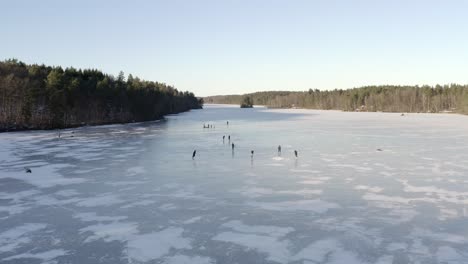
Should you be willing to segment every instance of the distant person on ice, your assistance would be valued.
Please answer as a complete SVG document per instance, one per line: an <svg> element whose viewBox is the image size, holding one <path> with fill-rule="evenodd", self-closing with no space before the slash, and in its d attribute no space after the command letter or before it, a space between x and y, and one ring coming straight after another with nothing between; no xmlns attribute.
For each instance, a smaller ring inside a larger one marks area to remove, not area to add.
<svg viewBox="0 0 468 264"><path fill-rule="evenodd" d="M192 155L192 159L194 159L196 155L196 150L194 150Z"/></svg>
<svg viewBox="0 0 468 264"><path fill-rule="evenodd" d="M278 149L278 155L281 155L281 147L279 144Z"/></svg>
<svg viewBox="0 0 468 264"><path fill-rule="evenodd" d="M225 135L223 135L223 145L225 141Z"/></svg>
<svg viewBox="0 0 468 264"><path fill-rule="evenodd" d="M232 144L231 147L232 145L232 150L234 150L235 146L233 142Z"/></svg>
<svg viewBox="0 0 468 264"><path fill-rule="evenodd" d="M226 122L227 126L229 125L229 121Z"/></svg>
<svg viewBox="0 0 468 264"><path fill-rule="evenodd" d="M298 153L297 150L294 150L295 157L297 158L298 157Z"/></svg>
<svg viewBox="0 0 468 264"><path fill-rule="evenodd" d="M251 150L251 158L253 158L254 152L254 150Z"/></svg>

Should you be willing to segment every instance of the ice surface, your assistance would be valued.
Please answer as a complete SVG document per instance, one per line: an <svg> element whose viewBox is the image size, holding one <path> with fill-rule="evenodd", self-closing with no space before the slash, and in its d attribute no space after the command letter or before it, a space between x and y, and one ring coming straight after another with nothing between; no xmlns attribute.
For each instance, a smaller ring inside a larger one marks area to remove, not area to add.
<svg viewBox="0 0 468 264"><path fill-rule="evenodd" d="M12 256L2 259L5 261L13 260L26 259L40 259L44 264L49 263L57 263L56 261L52 262L50 261L60 256L67 255L65 254L69 253L62 249L52 249L54 250L49 250L44 252L32 253L24 253L17 255Z"/></svg>
<svg viewBox="0 0 468 264"><path fill-rule="evenodd" d="M357 257L355 253L343 249L341 244L335 240L331 239L326 239L315 242L303 249L292 258L295 260L307 260L311 261L315 263L322 263L328 259L327 263L348 263L352 264L357 263L366 263L365 261L361 260Z"/></svg>
<svg viewBox="0 0 468 264"><path fill-rule="evenodd" d="M165 121L66 129L59 140L56 131L32 131L0 134L0 263L10 264L23 263L166 263L170 264L245 263L322 263L399 263L468 263L468 116L446 114L408 114L403 117L396 113L354 113L333 111L251 109L207 105L206 109L168 116ZM236 147L233 153L227 139L229 134ZM203 123L215 124L215 129L203 129ZM277 152L277 145L283 146L281 156ZM25 173L25 167L30 167L33 173ZM192 153L196 148L197 156L192 161ZM293 150L299 150L298 159L294 155Z"/></svg>
<svg viewBox="0 0 468 264"><path fill-rule="evenodd" d="M316 200L295 200L280 202L273 202L269 203L263 202L252 202L248 203L249 205L260 208L265 210L282 211L310 211L316 213L323 213L331 209L337 208L340 206L336 204L324 201L318 199Z"/></svg>
<svg viewBox="0 0 468 264"><path fill-rule="evenodd" d="M124 202L117 195L109 193L105 193L107 194L101 194L97 196L84 199L78 202L76 205L86 207L90 207L107 206L116 204Z"/></svg>
<svg viewBox="0 0 468 264"><path fill-rule="evenodd" d="M195 256L193 257L181 255L178 255L166 258L165 257L164 263L167 264L211 264L215 262L211 259L207 257Z"/></svg>
<svg viewBox="0 0 468 264"><path fill-rule="evenodd" d="M128 243L128 256L132 259L140 261L148 261L160 258L169 253L170 249L189 249L191 248L189 239L182 237L183 229L181 228L170 227L165 229L158 232L149 233L135 236L130 239ZM185 261L184 257L181 260Z"/></svg>
<svg viewBox="0 0 468 264"><path fill-rule="evenodd" d="M230 228L231 229L238 232L245 233L252 233L265 234L276 237L281 237L286 235L289 233L294 231L294 228L288 227L266 226L249 226L244 224L240 221L236 220L234 220L223 224L222 227Z"/></svg>
<svg viewBox="0 0 468 264"><path fill-rule="evenodd" d="M3 253L12 251L16 249L19 245L30 243L31 239L29 235L42 229L46 228L46 224L31 223L27 223L20 226L18 226L8 229L0 234L0 254Z"/></svg>
<svg viewBox="0 0 468 264"><path fill-rule="evenodd" d="M57 185L65 185L72 184L81 183L86 180L82 178L68 178L64 177L57 172L57 170L68 167L73 165L63 164L51 164L47 165L38 167L33 167L34 174L25 174L23 169L13 172L4 173L0 174L0 178L4 177L17 179L38 187L43 188L51 187Z"/></svg>
<svg viewBox="0 0 468 264"><path fill-rule="evenodd" d="M99 216L94 212L90 212L88 213L78 213L73 216L75 218L77 218L85 222L89 222L98 221L96 222L109 221L114 222L127 219L127 216Z"/></svg>
<svg viewBox="0 0 468 264"><path fill-rule="evenodd" d="M93 234L85 239L85 243L94 241L95 240L102 239L107 242L114 241L127 241L129 237L137 232L137 225L134 223L117 222L113 222L108 224L98 224L90 226L80 229L80 232L84 233L89 232Z"/></svg>

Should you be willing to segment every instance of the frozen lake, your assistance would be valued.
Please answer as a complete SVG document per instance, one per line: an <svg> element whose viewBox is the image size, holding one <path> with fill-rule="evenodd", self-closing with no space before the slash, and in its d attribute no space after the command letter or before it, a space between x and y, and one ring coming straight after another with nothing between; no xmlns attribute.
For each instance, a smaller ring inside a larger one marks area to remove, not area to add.
<svg viewBox="0 0 468 264"><path fill-rule="evenodd" d="M207 105L204 109L167 117L166 121L126 125L115 125L64 130L59 140L55 131L0 133L0 263L174 263L240 263L468 263L468 116L432 114L350 113L329 111L246 109L223 106ZM228 143L228 134L236 145L233 153ZM213 124L215 128L203 129L203 123ZM282 145L282 156L277 155L277 145ZM25 173L24 166L33 169L31 174ZM198 152L194 161L191 156L194 148ZM294 157L293 150L298 150L298 159Z"/></svg>

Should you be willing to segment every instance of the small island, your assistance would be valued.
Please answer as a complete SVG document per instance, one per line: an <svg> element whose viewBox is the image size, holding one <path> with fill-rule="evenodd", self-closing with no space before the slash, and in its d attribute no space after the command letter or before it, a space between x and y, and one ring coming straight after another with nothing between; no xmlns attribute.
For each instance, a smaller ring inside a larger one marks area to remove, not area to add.
<svg viewBox="0 0 468 264"><path fill-rule="evenodd" d="M253 101L251 97L249 96L244 96L241 102L240 107L243 108L253 108Z"/></svg>

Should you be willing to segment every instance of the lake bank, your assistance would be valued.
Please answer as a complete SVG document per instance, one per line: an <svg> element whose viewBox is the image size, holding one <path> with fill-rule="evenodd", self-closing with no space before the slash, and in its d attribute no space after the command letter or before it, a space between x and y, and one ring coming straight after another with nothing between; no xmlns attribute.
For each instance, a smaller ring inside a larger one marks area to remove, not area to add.
<svg viewBox="0 0 468 264"><path fill-rule="evenodd" d="M387 112L408 112L412 113L423 112L440 112L447 111L468 114L468 85L451 84L449 85L422 86L394 85L374 85L348 89L321 90L315 89L310 89L307 91L268 91L249 93L241 95L223 95L207 96L203 98L206 103L219 103L240 104L246 98L250 98L253 104L266 105L270 107L288 108L293 107L298 107L312 109L322 109L326 110L331 109L349 111L369 111L374 112L378 111Z"/></svg>
<svg viewBox="0 0 468 264"><path fill-rule="evenodd" d="M163 83L143 80L130 74L126 76L122 71L115 77L95 69L77 69L72 67L64 68L60 66L49 67L44 65L29 64L13 59L0 61L0 131L47 129L57 129L87 125L92 125L135 122L154 120L162 118L168 114L180 113L192 109L202 108L203 102L192 93L187 91L183 92L170 85Z"/></svg>
<svg viewBox="0 0 468 264"><path fill-rule="evenodd" d="M65 127L57 127L53 126L47 127L21 127L9 126L7 129L5 125L0 124L0 133L10 132L29 131L53 130L60 130L76 128L94 126L116 125L135 124L149 122L155 122L159 121L164 120L165 116L170 115L178 114L186 112L197 109L202 109L202 107L196 108L189 109L179 112L169 113L159 118L152 120L129 121L125 122L103 122L76 124L72 124Z"/></svg>

